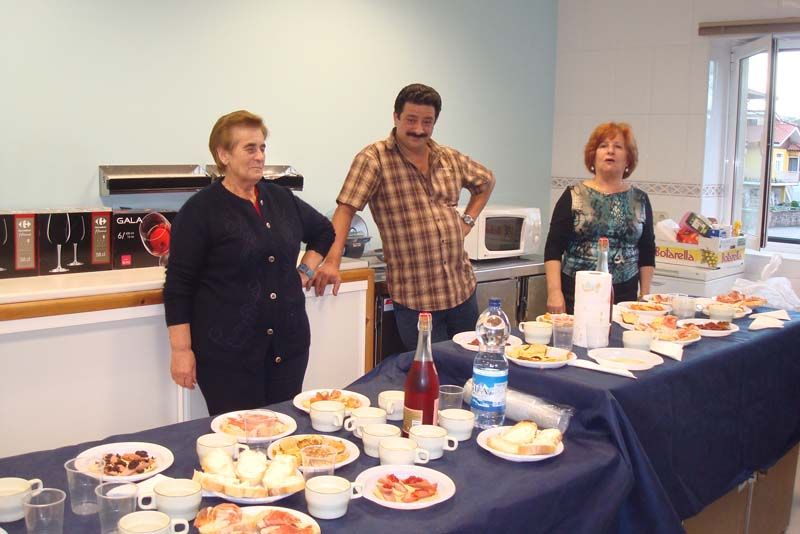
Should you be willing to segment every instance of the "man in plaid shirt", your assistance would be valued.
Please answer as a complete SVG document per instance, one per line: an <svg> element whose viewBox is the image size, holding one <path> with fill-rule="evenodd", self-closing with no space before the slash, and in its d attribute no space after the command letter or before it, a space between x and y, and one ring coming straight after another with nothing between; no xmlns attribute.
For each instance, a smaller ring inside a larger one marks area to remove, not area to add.
<svg viewBox="0 0 800 534"><path fill-rule="evenodd" d="M353 216L368 204L381 235L387 268L387 284L393 300L399 333L408 351L416 346L418 312L427 310L433 314L433 342L445 340L462 331L474 329L478 314L475 292L476 280L464 246L464 238L473 227L475 219L487 203L496 180L490 170L452 148L437 144L431 137L441 109L441 97L433 88L420 84L412 84L402 89L395 100L393 129L388 138L369 145L356 155L338 197L333 222L337 237L324 262L314 275L312 282L320 295L328 283L335 285L333 291L337 295L340 282L339 266ZM462 216L456 209L462 187L470 191L470 198Z"/></svg>

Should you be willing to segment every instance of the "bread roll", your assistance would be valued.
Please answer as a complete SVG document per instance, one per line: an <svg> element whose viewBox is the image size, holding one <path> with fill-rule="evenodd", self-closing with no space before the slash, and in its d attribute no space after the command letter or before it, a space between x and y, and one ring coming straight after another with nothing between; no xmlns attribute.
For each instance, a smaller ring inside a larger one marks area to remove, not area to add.
<svg viewBox="0 0 800 534"><path fill-rule="evenodd" d="M216 474L226 476L235 476L234 464L230 455L223 451L218 449L214 449L207 454L201 459L201 466L204 472L210 474Z"/></svg>
<svg viewBox="0 0 800 534"><path fill-rule="evenodd" d="M255 486L259 483L267 468L267 459L263 452L250 450L245 450L240 453L236 466L236 475L241 481Z"/></svg>

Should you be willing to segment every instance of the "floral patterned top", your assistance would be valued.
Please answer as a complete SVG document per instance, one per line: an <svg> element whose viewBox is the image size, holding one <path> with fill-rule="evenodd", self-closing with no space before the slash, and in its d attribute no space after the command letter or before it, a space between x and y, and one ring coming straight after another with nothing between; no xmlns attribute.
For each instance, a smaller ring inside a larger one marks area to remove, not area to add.
<svg viewBox="0 0 800 534"><path fill-rule="evenodd" d="M566 189L554 208L545 249L545 260L561 260L562 272L572 278L579 270L595 270L598 252L597 245L600 237L607 237L609 241L609 266L614 284L628 281L636 276L641 266L655 266L655 246L652 210L647 194L634 186L626 191L608 194L600 192L582 183Z"/></svg>

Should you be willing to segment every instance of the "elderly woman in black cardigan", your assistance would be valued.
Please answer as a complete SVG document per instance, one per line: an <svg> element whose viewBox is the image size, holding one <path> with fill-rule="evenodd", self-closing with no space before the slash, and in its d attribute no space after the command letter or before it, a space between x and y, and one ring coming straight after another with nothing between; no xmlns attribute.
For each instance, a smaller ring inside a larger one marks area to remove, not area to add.
<svg viewBox="0 0 800 534"><path fill-rule="evenodd" d="M303 291L334 240L334 230L326 218L287 189L262 180L267 129L261 118L246 111L237 111L219 118L210 134L209 147L215 161L225 176L191 197L181 209L172 225L171 248L164 292L165 309L171 348L171 375L176 384L192 390L196 382L205 396L210 415L261 406L289 399L300 392L308 361L310 333ZM296 266L301 241L307 244L300 266Z"/></svg>

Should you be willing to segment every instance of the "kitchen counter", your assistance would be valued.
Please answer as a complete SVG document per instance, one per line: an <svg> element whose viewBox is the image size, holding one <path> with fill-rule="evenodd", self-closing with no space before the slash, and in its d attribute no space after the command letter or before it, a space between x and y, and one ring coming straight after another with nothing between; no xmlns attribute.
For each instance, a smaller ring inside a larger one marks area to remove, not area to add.
<svg viewBox="0 0 800 534"><path fill-rule="evenodd" d="M491 260L473 260L472 264L478 282L528 276L544 275L544 257L540 255L525 255L520 257ZM375 271L375 283L385 282L386 277L385 272L386 264L374 256L364 256L365 259Z"/></svg>

